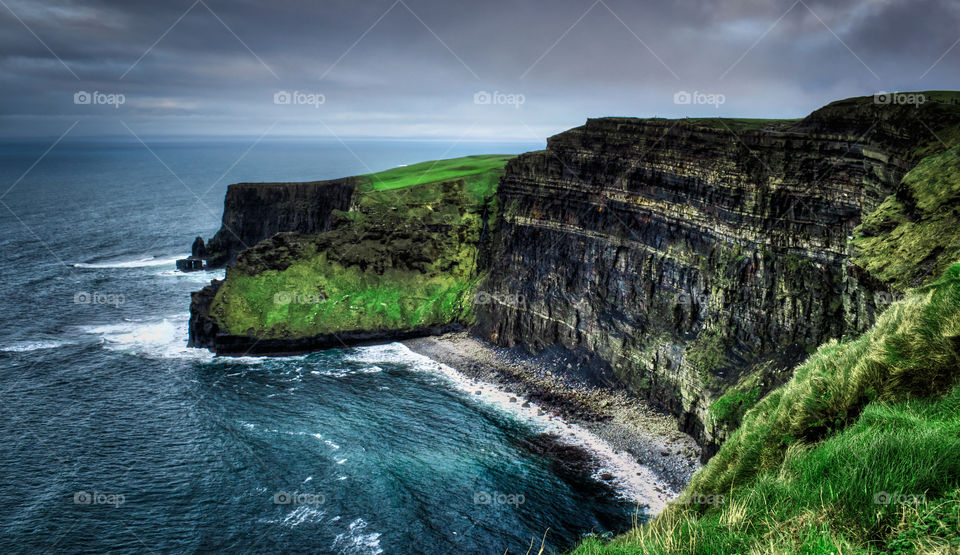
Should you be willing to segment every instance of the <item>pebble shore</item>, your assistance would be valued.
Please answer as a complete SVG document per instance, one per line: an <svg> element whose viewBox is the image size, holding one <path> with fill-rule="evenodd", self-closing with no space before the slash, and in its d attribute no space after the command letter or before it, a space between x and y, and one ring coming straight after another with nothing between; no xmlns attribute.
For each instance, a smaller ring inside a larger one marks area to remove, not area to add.
<svg viewBox="0 0 960 555"><path fill-rule="evenodd" d="M532 403L539 408L538 415L587 430L602 441L604 450L623 458L630 458L650 473L651 486L657 498L652 505L660 505L677 496L699 467L700 450L692 438L678 431L677 419L650 407L645 402L622 391L588 384L565 370L565 363L561 360L553 361L490 345L465 333L412 339L401 342L410 350L451 368L468 378L491 384L511 396L509 400L527 408Z"/></svg>

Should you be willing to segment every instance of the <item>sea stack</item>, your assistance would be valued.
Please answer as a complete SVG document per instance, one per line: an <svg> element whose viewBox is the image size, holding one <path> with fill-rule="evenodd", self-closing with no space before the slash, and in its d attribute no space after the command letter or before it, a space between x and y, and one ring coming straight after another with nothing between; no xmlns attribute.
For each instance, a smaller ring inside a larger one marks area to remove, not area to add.
<svg viewBox="0 0 960 555"><path fill-rule="evenodd" d="M180 259L176 261L176 266L179 271L186 272L199 271L204 269L204 259L206 255L206 248L203 238L198 236L193 243L190 256L185 259Z"/></svg>

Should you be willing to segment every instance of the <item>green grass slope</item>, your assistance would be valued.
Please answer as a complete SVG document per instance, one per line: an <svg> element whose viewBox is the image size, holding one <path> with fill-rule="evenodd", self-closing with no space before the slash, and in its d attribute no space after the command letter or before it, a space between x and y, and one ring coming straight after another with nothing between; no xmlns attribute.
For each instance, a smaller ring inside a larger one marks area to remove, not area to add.
<svg viewBox="0 0 960 555"><path fill-rule="evenodd" d="M874 327L853 342L828 342L798 368L790 382L768 395L746 414L741 426L708 464L696 474L681 498L649 524L607 543L589 538L574 553L863 553L956 552L960 547L960 371L960 265L952 264L942 277L889 307L878 319Z"/></svg>
<svg viewBox="0 0 960 555"><path fill-rule="evenodd" d="M357 330L374 331L403 330L458 322L467 323L472 316L471 294L477 280L476 267L484 211L491 221L495 191L504 167L513 156L477 156L417 164L369 175L356 193L352 210L340 214L333 230L313 237L282 233L242 253L215 297L210 311L222 329L234 334L266 338L302 337Z"/></svg>
<svg viewBox="0 0 960 555"><path fill-rule="evenodd" d="M505 165L516 156L510 155L477 155L458 158L417 163L363 176L369 178L369 190L383 191L406 188L440 181L463 180L466 184L466 190L472 202L481 202L495 192Z"/></svg>

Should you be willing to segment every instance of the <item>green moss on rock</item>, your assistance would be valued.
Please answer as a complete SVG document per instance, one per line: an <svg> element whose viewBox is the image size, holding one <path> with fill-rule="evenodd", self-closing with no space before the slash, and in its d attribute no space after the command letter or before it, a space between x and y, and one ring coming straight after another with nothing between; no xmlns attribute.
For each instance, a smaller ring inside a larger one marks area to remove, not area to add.
<svg viewBox="0 0 960 555"><path fill-rule="evenodd" d="M856 263L880 279L901 289L922 284L932 276L940 275L951 262L960 259L960 148L955 148L937 155L926 158L904 177L899 191L885 200L876 211L869 215L855 232L854 244L857 250Z"/></svg>

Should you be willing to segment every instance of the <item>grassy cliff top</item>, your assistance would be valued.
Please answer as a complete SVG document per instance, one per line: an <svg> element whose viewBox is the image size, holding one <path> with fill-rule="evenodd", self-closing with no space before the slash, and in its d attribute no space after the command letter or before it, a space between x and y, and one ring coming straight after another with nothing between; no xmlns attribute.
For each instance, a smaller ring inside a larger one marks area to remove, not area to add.
<svg viewBox="0 0 960 555"><path fill-rule="evenodd" d="M783 130L802 120L799 119L777 119L713 117L711 118L687 118L679 120L685 124L693 125L715 129L734 131L734 132L763 130L774 131Z"/></svg>
<svg viewBox="0 0 960 555"><path fill-rule="evenodd" d="M461 179L467 184L467 193L475 200L481 201L494 193L507 162L514 158L514 155L476 155L457 158L424 162L361 176L370 179L361 187L361 191L382 191L413 187L419 185L435 182Z"/></svg>

